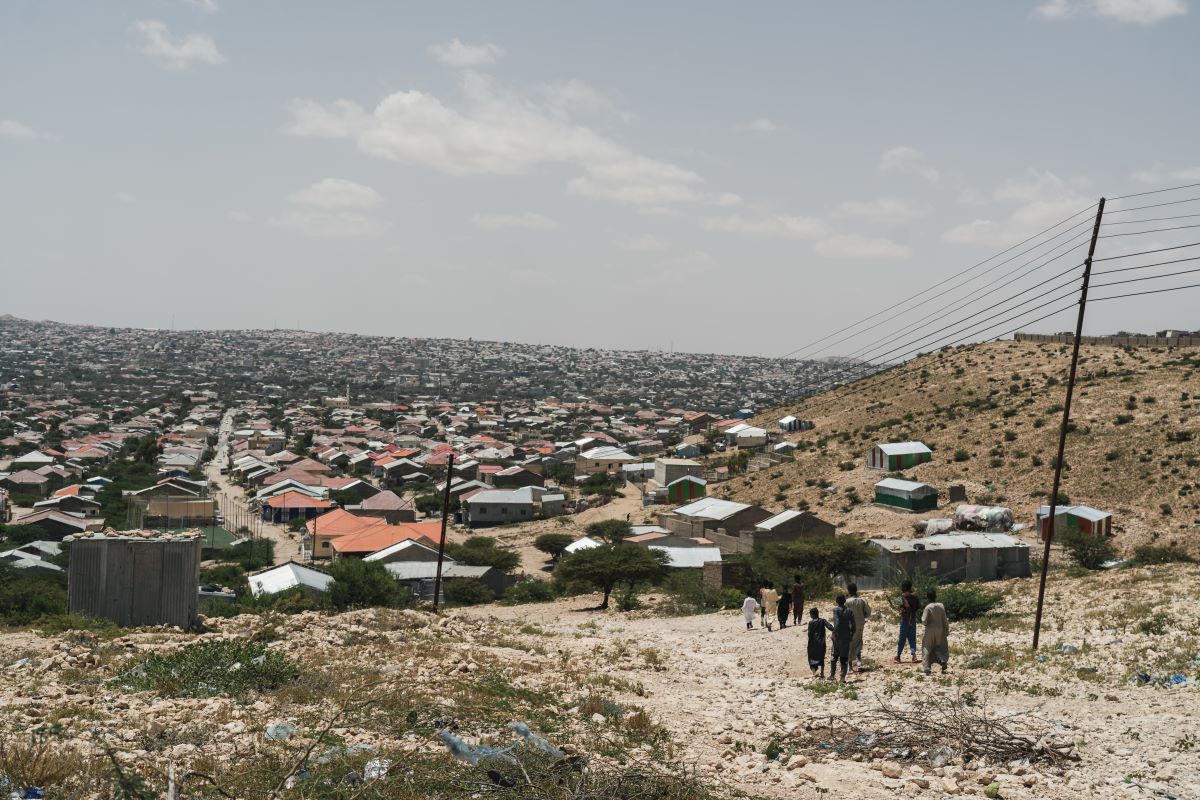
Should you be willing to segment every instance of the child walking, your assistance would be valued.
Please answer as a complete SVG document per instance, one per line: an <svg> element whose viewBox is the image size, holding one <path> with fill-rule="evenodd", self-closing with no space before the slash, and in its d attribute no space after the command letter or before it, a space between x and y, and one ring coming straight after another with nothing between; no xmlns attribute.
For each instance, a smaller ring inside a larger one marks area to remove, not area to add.
<svg viewBox="0 0 1200 800"><path fill-rule="evenodd" d="M808 662L814 678L818 677L818 669L822 680L825 676L826 638L826 630L833 630L832 625L826 620L820 618L818 608L814 606L809 610L810 618L807 630L808 637L807 650Z"/></svg>
<svg viewBox="0 0 1200 800"><path fill-rule="evenodd" d="M747 595L743 602L742 608L747 630L752 630L754 617L759 607L759 603L755 598L752 591L747 593Z"/></svg>

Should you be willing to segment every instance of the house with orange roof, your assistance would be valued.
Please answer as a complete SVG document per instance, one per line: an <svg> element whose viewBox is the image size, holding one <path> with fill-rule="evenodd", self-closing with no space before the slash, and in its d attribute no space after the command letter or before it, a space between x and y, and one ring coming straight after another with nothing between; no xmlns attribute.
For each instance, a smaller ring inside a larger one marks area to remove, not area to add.
<svg viewBox="0 0 1200 800"><path fill-rule="evenodd" d="M336 557L354 557L361 558L406 540L417 541L428 546L437 547L441 539L441 522L404 523L397 525L374 525L358 533L338 537L333 540L331 545Z"/></svg>
<svg viewBox="0 0 1200 800"><path fill-rule="evenodd" d="M333 509L335 505L331 500L316 498L297 490L290 490L271 497L263 504L262 513L262 518L266 521L277 523L288 523L297 518L312 519Z"/></svg>

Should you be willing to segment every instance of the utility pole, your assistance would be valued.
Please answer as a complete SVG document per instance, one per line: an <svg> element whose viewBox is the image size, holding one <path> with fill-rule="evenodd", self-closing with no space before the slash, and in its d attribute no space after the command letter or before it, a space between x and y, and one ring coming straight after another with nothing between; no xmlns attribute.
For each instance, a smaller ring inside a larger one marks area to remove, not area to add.
<svg viewBox="0 0 1200 800"><path fill-rule="evenodd" d="M441 535L439 543L437 564L434 587L433 602L434 614L438 612L440 604L440 597L444 555L450 509L450 499L453 467L454 461L454 452L451 448L448 457L442 508Z"/></svg>
<svg viewBox="0 0 1200 800"><path fill-rule="evenodd" d="M1046 531L1040 531L1045 542L1041 568L1032 647L1036 651L1039 646L1045 591L1053 536L1055 531L1058 501L1075 381L1092 264L1101 225L1106 199L1100 197L1093 231L1085 261L1073 347L1055 465L1052 491L1050 496Z"/></svg>

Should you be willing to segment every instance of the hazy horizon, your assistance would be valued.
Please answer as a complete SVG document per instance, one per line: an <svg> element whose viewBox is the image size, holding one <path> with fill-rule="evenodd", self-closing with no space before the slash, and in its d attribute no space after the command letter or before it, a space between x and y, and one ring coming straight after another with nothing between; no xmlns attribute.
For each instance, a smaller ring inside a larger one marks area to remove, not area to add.
<svg viewBox="0 0 1200 800"><path fill-rule="evenodd" d="M1109 196L1200 181L1193 135L1200 111L1186 102L1200 58L1195 11L1186 0L1029 0L1000 4L763 4L747 8L678 2L589 6L238 3L221 0L149 0L87 5L16 0L0 9L0 258L5 268L3 311L24 319L167 330L294 330L777 357L901 299ZM1096 306L1085 333L1200 326L1195 290ZM1072 311L1028 326L1049 333L1074 327ZM850 355L861 341L821 355Z"/></svg>

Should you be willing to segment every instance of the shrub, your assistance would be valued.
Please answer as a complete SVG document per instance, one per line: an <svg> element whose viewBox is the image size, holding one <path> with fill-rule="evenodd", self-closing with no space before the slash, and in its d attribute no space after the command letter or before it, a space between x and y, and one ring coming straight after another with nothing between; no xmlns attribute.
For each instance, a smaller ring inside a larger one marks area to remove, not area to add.
<svg viewBox="0 0 1200 800"><path fill-rule="evenodd" d="M988 589L977 583L961 583L944 587L938 591L937 599L945 606L949 620L956 621L978 618L1003 604L1004 596L1000 591Z"/></svg>
<svg viewBox="0 0 1200 800"><path fill-rule="evenodd" d="M839 469L843 471L850 471L856 468L856 463L853 461L844 461L839 463Z"/></svg>
<svg viewBox="0 0 1200 800"><path fill-rule="evenodd" d="M591 523L585 527L584 532L588 537L602 541L620 542L630 535L632 529L630 523L624 520L610 519Z"/></svg>
<svg viewBox="0 0 1200 800"><path fill-rule="evenodd" d="M443 593L446 600L451 603L458 605L475 605L491 603L496 599L493 590L477 578L450 578L443 583Z"/></svg>
<svg viewBox="0 0 1200 800"><path fill-rule="evenodd" d="M42 617L67 613L66 579L62 573L49 574L16 568L0 561L0 624L15 626L27 625Z"/></svg>
<svg viewBox="0 0 1200 800"><path fill-rule="evenodd" d="M512 585L505 591L501 603L511 605L553 601L557 596L556 586L550 582L535 580L525 580Z"/></svg>
<svg viewBox="0 0 1200 800"><path fill-rule="evenodd" d="M1139 566L1174 563L1195 563L1196 559L1176 544L1164 546L1145 545L1136 548L1129 563Z"/></svg>
<svg viewBox="0 0 1200 800"><path fill-rule="evenodd" d="M1064 549L1076 564L1087 569L1093 570L1100 569L1104 563L1114 560L1117 555L1115 547L1105 536L1084 534L1068 529L1059 535L1060 541Z"/></svg>
<svg viewBox="0 0 1200 800"><path fill-rule="evenodd" d="M953 455L953 460L956 462L964 462L969 460L970 456L969 452L963 449L957 449Z"/></svg>
<svg viewBox="0 0 1200 800"><path fill-rule="evenodd" d="M267 539L257 539L244 542L227 549L223 559L237 564L248 573L274 564L274 542Z"/></svg>
<svg viewBox="0 0 1200 800"><path fill-rule="evenodd" d="M515 550L501 546L493 537L479 536L472 536L460 544L448 543L446 547L446 553L459 562L472 566L486 566L493 567L503 572L509 572L520 565L520 556Z"/></svg>
<svg viewBox="0 0 1200 800"><path fill-rule="evenodd" d="M55 541L61 540L61 535L56 536L48 534L46 530L36 525L0 525L0 537L6 539L10 546L15 547L26 544L30 542L42 540Z"/></svg>
<svg viewBox="0 0 1200 800"><path fill-rule="evenodd" d="M329 589L328 596L332 605L339 610L376 606L394 607L407 604L405 595L400 585L380 563L351 558L333 560L328 569L334 580Z"/></svg>
<svg viewBox="0 0 1200 800"><path fill-rule="evenodd" d="M1115 424L1120 425L1124 425L1129 423L1133 421L1134 417L1132 415L1124 414L1118 414L1115 419Z"/></svg>
<svg viewBox="0 0 1200 800"><path fill-rule="evenodd" d="M105 638L112 638L121 635L121 628L111 621L104 618L91 618L73 614L55 614L41 617L35 623L39 631L48 635L84 630L98 634Z"/></svg>
<svg viewBox="0 0 1200 800"><path fill-rule="evenodd" d="M108 687L128 691L154 691L166 696L199 698L223 695L239 697L254 692L266 692L295 681L301 674L298 662L277 651L269 650L264 643L238 639L198 641L173 652L151 654L128 667L108 682Z"/></svg>
<svg viewBox="0 0 1200 800"><path fill-rule="evenodd" d="M705 583L699 571L693 570L672 570L666 577L663 587L672 599L664 606L663 611L680 614L703 613L718 610L740 608L745 596L734 588L715 589Z"/></svg>

